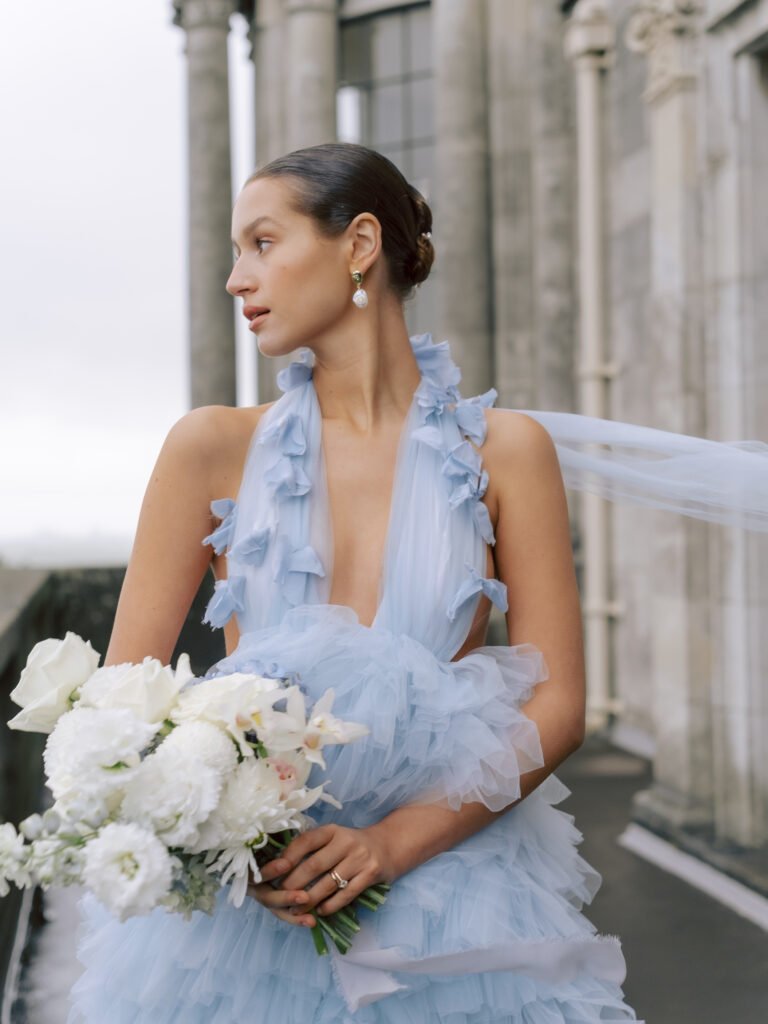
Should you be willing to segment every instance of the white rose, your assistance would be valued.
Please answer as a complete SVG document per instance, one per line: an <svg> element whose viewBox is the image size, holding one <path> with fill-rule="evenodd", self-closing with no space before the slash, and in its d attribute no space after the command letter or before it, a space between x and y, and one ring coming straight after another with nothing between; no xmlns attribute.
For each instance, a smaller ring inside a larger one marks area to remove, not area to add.
<svg viewBox="0 0 768 1024"><path fill-rule="evenodd" d="M71 708L70 698L75 699L77 690L96 670L100 656L90 645L76 634L68 631L63 640L51 638L39 642L32 648L17 685L10 695L12 700L24 709L8 722L9 727L24 731L50 733L61 715Z"/></svg>
<svg viewBox="0 0 768 1024"><path fill-rule="evenodd" d="M216 807L222 786L222 775L193 754L182 751L164 742L157 751L143 760L139 768L127 785L120 812L121 818L141 824L157 834L168 847L183 847L198 840L198 827Z"/></svg>
<svg viewBox="0 0 768 1024"><path fill-rule="evenodd" d="M83 880L101 902L123 922L129 916L147 914L167 896L172 882L172 861L167 849L155 835L133 823L111 823L104 827L98 836L86 845Z"/></svg>
<svg viewBox="0 0 768 1024"><path fill-rule="evenodd" d="M62 800L65 804L73 797L101 797L124 785L139 765L141 752L149 745L157 730L157 726L143 722L127 709L98 709L77 707L61 717L46 743L43 755L47 784L57 801Z"/></svg>
<svg viewBox="0 0 768 1024"><path fill-rule="evenodd" d="M161 723L169 714L175 703L180 689L193 677L187 653L179 657L176 670L162 664L158 659L146 656L141 664L126 663L101 667L85 682L80 691L80 705L98 708L127 708L143 721Z"/></svg>

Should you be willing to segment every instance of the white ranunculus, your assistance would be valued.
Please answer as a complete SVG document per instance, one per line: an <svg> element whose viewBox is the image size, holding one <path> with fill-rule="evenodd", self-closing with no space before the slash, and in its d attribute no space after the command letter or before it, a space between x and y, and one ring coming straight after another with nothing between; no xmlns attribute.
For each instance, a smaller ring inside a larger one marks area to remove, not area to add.
<svg viewBox="0 0 768 1024"><path fill-rule="evenodd" d="M236 747L231 736L221 727L208 721L188 721L175 726L161 744L163 750L174 749L198 759L206 765L223 775L233 770L238 760Z"/></svg>
<svg viewBox="0 0 768 1024"><path fill-rule="evenodd" d="M86 844L83 881L106 907L122 921L130 916L147 914L167 896L172 883L172 860L165 846L155 835L136 824L115 822L106 825L97 837Z"/></svg>
<svg viewBox="0 0 768 1024"><path fill-rule="evenodd" d="M68 631L63 640L51 638L39 642L32 648L17 685L9 696L24 709L8 722L9 727L24 731L50 733L61 715L69 710L78 690L97 668L100 656L91 646L90 641L85 641L75 633Z"/></svg>
<svg viewBox="0 0 768 1024"><path fill-rule="evenodd" d="M253 757L253 751L245 739L245 732L258 731L264 721L276 713L272 708L273 704L284 696L284 690L278 680L245 673L234 673L226 676L213 677L190 686L180 693L176 706L169 716L176 723L194 720L205 720L224 727L237 743L244 756Z"/></svg>
<svg viewBox="0 0 768 1024"><path fill-rule="evenodd" d="M80 798L85 795L101 797L122 787L135 771L140 762L140 753L147 747L157 731L157 726L142 721L127 709L99 709L77 707L61 717L47 741L43 755L47 784L56 799L66 804L70 798Z"/></svg>
<svg viewBox="0 0 768 1024"><path fill-rule="evenodd" d="M223 775L200 758L164 742L154 753L144 759L134 776L127 784L120 812L120 817L135 822L155 832L168 847L184 847L198 839L198 827L215 808L222 788Z"/></svg>
<svg viewBox="0 0 768 1024"><path fill-rule="evenodd" d="M80 705L98 708L127 708L145 722L160 723L167 718L176 701L179 691L193 677L187 653L179 657L175 672L170 666L163 666L158 659L148 656L139 664L126 663L101 667L85 682L80 691Z"/></svg>

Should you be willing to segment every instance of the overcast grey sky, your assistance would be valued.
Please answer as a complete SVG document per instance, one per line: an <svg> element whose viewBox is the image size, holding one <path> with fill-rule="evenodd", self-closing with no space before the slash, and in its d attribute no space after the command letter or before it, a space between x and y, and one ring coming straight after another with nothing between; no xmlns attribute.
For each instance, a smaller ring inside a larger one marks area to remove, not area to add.
<svg viewBox="0 0 768 1024"><path fill-rule="evenodd" d="M171 0L136 0L120 4L96 0L39 0L0 6L0 123L3 141L0 201L0 558L8 563L113 563L127 557L147 479L166 432L187 409L186 116L184 33L172 24ZM252 80L242 19L233 18L230 41L235 187L245 178L252 165ZM239 404L252 404L253 341L238 324Z"/></svg>

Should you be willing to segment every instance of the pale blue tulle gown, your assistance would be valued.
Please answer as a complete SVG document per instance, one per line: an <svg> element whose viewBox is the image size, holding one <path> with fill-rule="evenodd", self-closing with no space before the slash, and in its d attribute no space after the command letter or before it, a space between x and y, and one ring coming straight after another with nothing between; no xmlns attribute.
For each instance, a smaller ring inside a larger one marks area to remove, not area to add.
<svg viewBox="0 0 768 1024"><path fill-rule="evenodd" d="M484 647L452 662L467 636L481 593L505 610L505 586L486 576L486 554L494 533L482 498L488 481L480 453L485 435L485 410L496 393L462 400L448 346L422 334L411 339L422 377L404 425L398 454L378 610L371 628L361 626L351 608L327 604L333 556L321 438L321 417L309 358L300 358L279 376L284 395L262 418L249 447L239 495L212 503L222 523L207 541L227 553L228 579L217 583L204 620L219 628L235 613L242 638L235 652L212 667L208 676L240 670L295 678L312 701L333 686L335 715L367 724L370 735L350 744L325 749L327 790L343 803L343 811L323 802L308 812L318 821L364 828L405 803L447 798L454 807L476 800L497 811L520 796L520 775L544 763L536 725L518 709L548 677L541 651L532 645ZM308 929L285 923L249 896L238 910L220 893L214 914L195 913L190 921L161 910L120 924L89 893L82 898L78 954L85 970L73 989L69 1024L496 1024L570 1024L638 1020L621 992L626 970L619 937L601 936L581 910L600 888L601 876L576 851L582 838L571 815L556 807L570 792L554 775L487 827L397 879L379 911L360 910L361 927L348 954L317 955ZM662 433L585 417L533 412L551 429L568 485L583 488L590 469L600 491L723 521L753 516L755 528L765 528L765 484L712 493L711 474L696 469L702 443L713 467L725 452L729 472L742 457L757 460L764 475L768 447L750 442L751 450L664 433L666 461L634 462L641 432L648 452ZM615 443L598 458L587 450L596 439ZM611 431L628 430L631 455Z"/></svg>

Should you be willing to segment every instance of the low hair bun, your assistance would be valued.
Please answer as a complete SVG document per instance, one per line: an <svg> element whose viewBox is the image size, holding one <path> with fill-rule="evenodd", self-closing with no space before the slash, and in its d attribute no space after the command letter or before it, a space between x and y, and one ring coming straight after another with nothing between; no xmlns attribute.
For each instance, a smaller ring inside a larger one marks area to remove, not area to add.
<svg viewBox="0 0 768 1024"><path fill-rule="evenodd" d="M432 241L432 214L429 206L421 193L414 187L410 185L410 195L416 215L416 234L413 259L410 266L410 275L413 285L417 285L423 282L428 277L435 258L435 253Z"/></svg>

